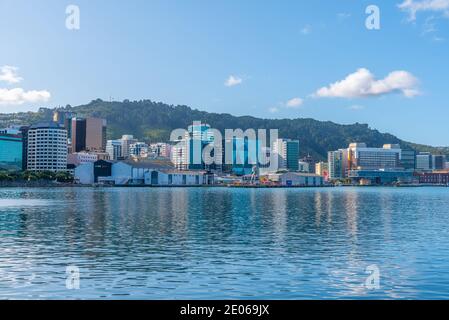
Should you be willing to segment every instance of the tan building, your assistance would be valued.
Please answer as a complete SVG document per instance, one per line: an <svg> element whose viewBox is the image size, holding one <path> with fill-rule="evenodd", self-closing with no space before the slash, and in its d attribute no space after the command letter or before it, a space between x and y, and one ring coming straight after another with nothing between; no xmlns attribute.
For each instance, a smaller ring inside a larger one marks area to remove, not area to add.
<svg viewBox="0 0 449 320"><path fill-rule="evenodd" d="M320 176L325 178L326 180L329 176L329 166L327 162L320 162L315 164L315 173Z"/></svg>
<svg viewBox="0 0 449 320"><path fill-rule="evenodd" d="M73 118L71 125L71 152L73 153L85 151L105 151L106 147L106 120L98 118Z"/></svg>
<svg viewBox="0 0 449 320"><path fill-rule="evenodd" d="M106 120L98 118L86 118L86 151L105 151L106 145Z"/></svg>

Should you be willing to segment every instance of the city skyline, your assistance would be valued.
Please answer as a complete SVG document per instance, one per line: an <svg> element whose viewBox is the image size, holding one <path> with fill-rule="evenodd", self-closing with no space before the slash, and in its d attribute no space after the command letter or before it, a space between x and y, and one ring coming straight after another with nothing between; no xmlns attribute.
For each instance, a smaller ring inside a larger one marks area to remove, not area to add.
<svg viewBox="0 0 449 320"><path fill-rule="evenodd" d="M444 119L448 117L446 85L449 75L447 33L449 2L443 1L441 7L433 7L431 1L386 1L349 3L303 4L286 1L282 7L272 2L257 6L257 11L252 10L255 3L231 1L225 3L136 1L132 4L77 1L80 11L80 30L66 29L66 3L48 1L31 6L25 1L3 1L0 5L0 37L14 41L14 45L0 52L0 113L36 110L39 106L52 107L84 104L96 98L120 100L138 100L147 98L172 104L185 104L205 111L270 118L309 118L340 123L367 123L378 130L391 133L405 140L437 146L447 146L448 130ZM368 30L365 25L367 17L366 8L373 3L380 9L380 30ZM431 117L432 125L416 131L426 117ZM429 6L416 6L425 2Z"/></svg>

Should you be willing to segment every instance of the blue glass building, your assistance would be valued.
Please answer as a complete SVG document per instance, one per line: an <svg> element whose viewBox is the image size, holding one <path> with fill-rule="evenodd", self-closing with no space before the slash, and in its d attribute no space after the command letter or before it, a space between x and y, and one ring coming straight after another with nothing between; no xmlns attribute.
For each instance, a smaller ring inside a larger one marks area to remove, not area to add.
<svg viewBox="0 0 449 320"><path fill-rule="evenodd" d="M22 166L22 139L19 135L0 134L0 168L8 170L21 170Z"/></svg>

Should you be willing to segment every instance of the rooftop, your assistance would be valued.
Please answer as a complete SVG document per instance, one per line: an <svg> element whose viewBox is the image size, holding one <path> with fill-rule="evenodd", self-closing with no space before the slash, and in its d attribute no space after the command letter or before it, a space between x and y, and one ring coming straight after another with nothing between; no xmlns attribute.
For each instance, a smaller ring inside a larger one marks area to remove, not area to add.
<svg viewBox="0 0 449 320"><path fill-rule="evenodd" d="M54 122L41 122L36 124L35 124L29 127L31 128L28 129L42 129L51 128L58 129L62 129L66 130L63 127L58 124Z"/></svg>

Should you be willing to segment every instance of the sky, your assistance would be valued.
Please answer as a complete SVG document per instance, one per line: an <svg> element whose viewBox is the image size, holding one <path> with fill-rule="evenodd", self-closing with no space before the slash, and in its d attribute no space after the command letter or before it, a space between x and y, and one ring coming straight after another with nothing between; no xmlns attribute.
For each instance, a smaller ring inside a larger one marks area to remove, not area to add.
<svg viewBox="0 0 449 320"><path fill-rule="evenodd" d="M205 111L270 118L311 118L345 124L360 122L380 131L394 134L404 140L438 146L449 146L449 0L324 0L306 1L206 0L172 1L132 0L126 1L88 0L43 0L0 0L0 113L36 110L40 107L51 107L86 104L95 99L132 100L149 99L175 105L180 104ZM75 11L70 5L79 9L79 21Z"/></svg>

